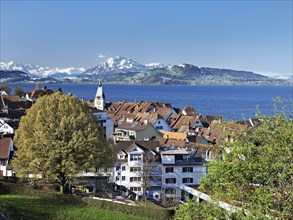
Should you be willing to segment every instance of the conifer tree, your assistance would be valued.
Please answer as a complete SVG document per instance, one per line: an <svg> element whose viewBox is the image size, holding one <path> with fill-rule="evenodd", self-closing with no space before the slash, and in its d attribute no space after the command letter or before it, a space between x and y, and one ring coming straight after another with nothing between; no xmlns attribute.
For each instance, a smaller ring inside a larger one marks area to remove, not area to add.
<svg viewBox="0 0 293 220"><path fill-rule="evenodd" d="M22 117L18 128L15 135L15 145L17 149L14 156L12 163L18 177L28 178L28 174L41 175L43 181L57 181L60 186L60 191L65 194L68 189L68 183L80 173L90 168L95 168L102 165L105 158L109 158L110 153L107 146L105 139L97 125L97 120L88 107L82 104L75 96L67 95L58 92L51 95L40 97L28 112L26 116Z"/></svg>

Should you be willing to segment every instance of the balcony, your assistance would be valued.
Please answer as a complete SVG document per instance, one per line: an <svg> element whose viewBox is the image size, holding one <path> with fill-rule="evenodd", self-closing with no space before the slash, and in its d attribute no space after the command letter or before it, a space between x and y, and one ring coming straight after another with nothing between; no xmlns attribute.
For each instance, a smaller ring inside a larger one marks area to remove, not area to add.
<svg viewBox="0 0 293 220"><path fill-rule="evenodd" d="M148 183L149 186L161 186L162 184L162 180L160 179L156 180L149 180Z"/></svg>

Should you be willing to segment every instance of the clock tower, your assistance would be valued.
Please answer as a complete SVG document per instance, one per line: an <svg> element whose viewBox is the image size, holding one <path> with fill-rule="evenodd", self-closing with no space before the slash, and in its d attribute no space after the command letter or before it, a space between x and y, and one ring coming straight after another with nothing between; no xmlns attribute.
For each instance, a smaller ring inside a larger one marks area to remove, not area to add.
<svg viewBox="0 0 293 220"><path fill-rule="evenodd" d="M94 103L95 108L99 109L100 110L104 110L105 106L105 94L104 96L102 85L101 80L99 80L99 83L95 98Z"/></svg>

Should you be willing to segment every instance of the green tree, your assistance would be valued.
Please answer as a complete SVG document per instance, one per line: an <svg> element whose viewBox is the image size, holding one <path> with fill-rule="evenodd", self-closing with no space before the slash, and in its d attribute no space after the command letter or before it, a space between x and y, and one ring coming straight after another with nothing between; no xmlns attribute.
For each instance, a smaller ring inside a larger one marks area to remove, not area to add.
<svg viewBox="0 0 293 220"><path fill-rule="evenodd" d="M235 219L269 219L275 217L279 219L291 219L293 211L293 197L292 193L293 185L293 123L292 119L287 119L285 114L281 112L270 118L263 116L261 118L261 125L246 133L230 133L229 140L223 137L223 143L217 147L222 151L221 158L211 161L208 166L209 172L203 179L200 189L207 192L212 195L214 199L227 201L232 204L243 209L235 214ZM209 219L215 211L212 207L211 209L202 209L205 213L205 219ZM184 209L180 208L176 215L177 217ZM201 209L193 209L197 211Z"/></svg>
<svg viewBox="0 0 293 220"><path fill-rule="evenodd" d="M42 175L42 180L48 181L57 181L60 186L60 192L65 193L68 189L68 185L69 181L75 178L79 173L91 168L101 166L106 162L105 158L110 158L110 153L108 149L106 141L97 125L97 120L88 107L84 105L75 97L71 95L64 95L59 92L39 98L29 111L27 115L21 118L19 127L16 131L15 138L16 151L12 163L17 175L23 178L27 178L29 174Z"/></svg>
<svg viewBox="0 0 293 220"><path fill-rule="evenodd" d="M14 95L16 96L20 96L21 97L25 96L26 93L23 91L22 87L18 86L14 89Z"/></svg>
<svg viewBox="0 0 293 220"><path fill-rule="evenodd" d="M173 219L178 220L197 220L212 219L210 220L219 219L224 219L228 218L228 213L225 213L217 204L213 203L199 203L191 199L188 203L184 204L180 204L179 209L176 210L175 218Z"/></svg>

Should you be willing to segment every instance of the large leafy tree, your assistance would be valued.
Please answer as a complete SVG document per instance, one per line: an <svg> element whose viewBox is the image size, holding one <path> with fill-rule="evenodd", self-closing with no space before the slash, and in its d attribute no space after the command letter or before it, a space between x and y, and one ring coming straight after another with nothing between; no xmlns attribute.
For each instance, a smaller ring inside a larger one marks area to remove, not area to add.
<svg viewBox="0 0 293 220"><path fill-rule="evenodd" d="M242 208L242 210L232 215L228 213L222 212L226 219L245 219L268 219L276 217L279 219L291 219L293 211L293 194L292 196L293 183L293 120L286 118L286 114L282 113L269 118L262 115L261 124L249 132L237 132L229 133L229 139L225 138L222 144L218 146L222 152L221 157L209 163L209 171L202 181L200 189L212 195L215 200L220 200L225 201ZM182 206L177 213L176 219L181 219L182 213L188 214L186 216L201 215L195 212L205 211L201 216L205 216L205 219L212 219L216 209L201 208L205 204L194 204L192 209ZM225 137L228 137L226 132Z"/></svg>
<svg viewBox="0 0 293 220"><path fill-rule="evenodd" d="M105 139L97 125L97 120L88 107L84 105L75 97L71 95L67 95L57 92L57 93L39 98L29 111L21 120L15 135L15 144L17 148L12 163L15 170L18 176L26 178L28 174L41 175L43 180L53 180L59 183L61 192L65 193L68 188L69 181L76 177L82 171L102 165L105 158L109 158L109 151Z"/></svg>

